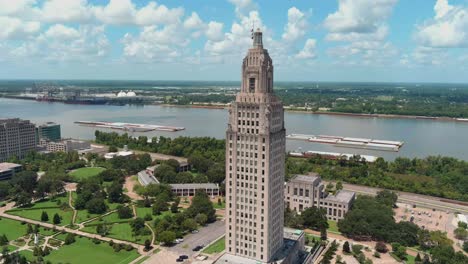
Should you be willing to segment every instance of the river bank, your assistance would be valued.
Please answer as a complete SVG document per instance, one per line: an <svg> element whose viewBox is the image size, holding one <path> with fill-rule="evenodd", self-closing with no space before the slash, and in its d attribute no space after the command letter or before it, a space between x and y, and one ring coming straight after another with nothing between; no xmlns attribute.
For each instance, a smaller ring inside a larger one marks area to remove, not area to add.
<svg viewBox="0 0 468 264"><path fill-rule="evenodd" d="M439 117L421 116L407 115L385 114L376 114L354 113L339 112L323 111L314 111L291 109L285 108L285 111L291 113L296 113L318 115L344 116L356 117L373 118L401 119L412 119L427 120L446 121L457 122L468 123L468 118ZM168 107L190 108L213 109L228 109L228 105L187 105L165 104L160 104L161 106Z"/></svg>

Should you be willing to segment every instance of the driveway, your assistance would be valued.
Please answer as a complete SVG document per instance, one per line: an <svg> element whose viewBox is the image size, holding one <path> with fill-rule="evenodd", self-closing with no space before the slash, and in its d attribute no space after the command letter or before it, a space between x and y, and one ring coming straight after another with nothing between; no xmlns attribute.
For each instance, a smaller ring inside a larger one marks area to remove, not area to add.
<svg viewBox="0 0 468 264"><path fill-rule="evenodd" d="M192 263L193 259L201 251L197 252L192 251L192 248L199 245L207 245L214 241L225 233L225 221L217 221L214 223L210 224L205 227L201 228L198 233L194 234L190 234L184 237L184 242L171 247L161 247L162 251L157 254L150 257L144 264L174 264L178 263L175 261L179 255L187 255L191 258L183 263Z"/></svg>

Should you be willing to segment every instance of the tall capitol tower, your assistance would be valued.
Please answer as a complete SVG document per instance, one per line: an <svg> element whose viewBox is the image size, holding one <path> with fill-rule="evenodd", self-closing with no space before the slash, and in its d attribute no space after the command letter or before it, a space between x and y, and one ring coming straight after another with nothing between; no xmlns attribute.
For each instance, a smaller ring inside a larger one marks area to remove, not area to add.
<svg viewBox="0 0 468 264"><path fill-rule="evenodd" d="M241 90L237 95L229 111L229 122L226 134L226 253L238 257L246 258L259 263L271 263L275 255L283 247L284 203L283 195L285 167L285 134L283 105L273 92L273 64L267 50L263 48L262 33L258 30L253 33L253 44L243 61Z"/></svg>

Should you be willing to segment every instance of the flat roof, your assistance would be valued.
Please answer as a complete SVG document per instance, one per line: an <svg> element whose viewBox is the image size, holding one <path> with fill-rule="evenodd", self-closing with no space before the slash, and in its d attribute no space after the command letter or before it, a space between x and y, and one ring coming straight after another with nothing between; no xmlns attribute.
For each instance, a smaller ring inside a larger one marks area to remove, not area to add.
<svg viewBox="0 0 468 264"><path fill-rule="evenodd" d="M220 187L216 184L212 183L193 183L191 184L171 184L172 189L217 189Z"/></svg>
<svg viewBox="0 0 468 264"><path fill-rule="evenodd" d="M13 163L3 162L4 163L0 163L0 172L1 172L13 169L19 167L23 166L22 165Z"/></svg>
<svg viewBox="0 0 468 264"><path fill-rule="evenodd" d="M315 183L321 177L316 173L312 173L309 175L297 175L293 177L290 181L291 182L297 182L297 181L309 183Z"/></svg>
<svg viewBox="0 0 468 264"><path fill-rule="evenodd" d="M341 190L335 195L330 195L325 198L324 201L334 201L348 203L355 197L355 193L350 191L342 190Z"/></svg>

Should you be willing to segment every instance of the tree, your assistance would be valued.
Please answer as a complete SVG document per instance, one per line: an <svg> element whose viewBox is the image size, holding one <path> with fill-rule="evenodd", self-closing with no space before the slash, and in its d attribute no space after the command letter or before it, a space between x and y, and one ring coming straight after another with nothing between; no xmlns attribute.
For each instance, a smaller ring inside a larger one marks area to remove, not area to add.
<svg viewBox="0 0 468 264"><path fill-rule="evenodd" d="M148 239L146 239L144 243L144 250L147 251L151 250L151 241Z"/></svg>
<svg viewBox="0 0 468 264"><path fill-rule="evenodd" d="M0 236L0 246L4 246L8 245L9 241L5 234L4 234Z"/></svg>
<svg viewBox="0 0 468 264"><path fill-rule="evenodd" d="M182 227L187 230L189 231L193 231L193 230L197 229L197 223L194 219L188 218L189 219L185 219L182 223Z"/></svg>
<svg viewBox="0 0 468 264"><path fill-rule="evenodd" d="M165 164L162 164L157 167L156 168L154 172L154 176L160 180L160 182L165 183L175 183L177 173L175 168L169 165Z"/></svg>
<svg viewBox="0 0 468 264"><path fill-rule="evenodd" d="M177 213L178 211L178 207L180 202L180 198L178 196L172 204L171 207L171 212L173 213Z"/></svg>
<svg viewBox="0 0 468 264"><path fill-rule="evenodd" d="M383 190L379 192L378 192L376 197L377 201L387 205L388 206L392 207L396 204L398 197L398 195L394 192L387 190Z"/></svg>
<svg viewBox="0 0 468 264"><path fill-rule="evenodd" d="M205 191L199 190L198 190L192 200L192 204L190 206L186 211L187 215L190 217L194 217L198 214L205 214L207 217L207 222L212 222L216 221L216 217L215 212L213 205Z"/></svg>
<svg viewBox="0 0 468 264"><path fill-rule="evenodd" d="M59 213L55 213L53 217L53 224L57 225L61 223L61 217L57 214Z"/></svg>
<svg viewBox="0 0 468 264"><path fill-rule="evenodd" d="M107 206L103 198L94 198L87 202L86 204L86 208L90 214L102 214L106 212L107 210Z"/></svg>
<svg viewBox="0 0 468 264"><path fill-rule="evenodd" d="M465 241L463 244L463 250L468 253L468 241Z"/></svg>
<svg viewBox="0 0 468 264"><path fill-rule="evenodd" d="M47 213L48 212L42 211L41 216L41 220L42 222L46 222L49 221L49 217Z"/></svg>
<svg viewBox="0 0 468 264"><path fill-rule="evenodd" d="M415 263L420 264L422 261L422 259L419 253L418 253L416 257L415 258Z"/></svg>
<svg viewBox="0 0 468 264"><path fill-rule="evenodd" d="M457 225L459 228L468 229L468 224L464 222L460 221L457 223Z"/></svg>
<svg viewBox="0 0 468 264"><path fill-rule="evenodd" d="M381 241L380 241L376 243L375 250L380 253L384 253L388 252L388 251L387 247L385 243Z"/></svg>
<svg viewBox="0 0 468 264"><path fill-rule="evenodd" d="M167 211L168 209L168 204L165 200L160 197L156 199L152 206L152 211L153 215L158 215L162 213L163 211Z"/></svg>
<svg viewBox="0 0 468 264"><path fill-rule="evenodd" d="M135 234L139 234L141 230L145 228L145 222L143 218L137 217L137 218L133 220L130 224L132 228L132 230Z"/></svg>
<svg viewBox="0 0 468 264"><path fill-rule="evenodd" d="M120 219L127 219L133 217L133 213L131 208L125 206L119 205L117 209L117 212Z"/></svg>
<svg viewBox="0 0 468 264"><path fill-rule="evenodd" d="M328 228L329 227L326 215L326 212L324 208L319 208L314 206L312 207L306 208L301 214L302 221L305 228L310 228L315 230L319 230Z"/></svg>
<svg viewBox="0 0 468 264"><path fill-rule="evenodd" d="M118 148L115 146L111 145L111 147L110 145L108 151L111 152L118 152Z"/></svg>
<svg viewBox="0 0 468 264"><path fill-rule="evenodd" d="M208 219L208 218L205 214L201 213L200 213L195 216L195 220L199 225L203 226L207 223Z"/></svg>
<svg viewBox="0 0 468 264"><path fill-rule="evenodd" d="M64 245L69 245L75 242L75 235L71 233L67 233L67 235L64 242L66 244Z"/></svg>
<svg viewBox="0 0 468 264"><path fill-rule="evenodd" d="M108 201L111 203L119 203L123 202L123 196L124 198L123 189L123 185L120 183L116 181L114 181L111 186L110 185L107 189L108 195Z"/></svg>
<svg viewBox="0 0 468 264"><path fill-rule="evenodd" d="M322 241L327 240L327 229L323 227L321 228L320 229L320 237Z"/></svg>
<svg viewBox="0 0 468 264"><path fill-rule="evenodd" d="M96 233L102 236L106 236L110 230L109 231L109 227L105 224L98 224L96 227Z"/></svg>
<svg viewBox="0 0 468 264"><path fill-rule="evenodd" d="M350 246L348 241L345 241L344 245L343 243L343 252L347 253L351 253L351 251Z"/></svg>
<svg viewBox="0 0 468 264"><path fill-rule="evenodd" d="M161 232L158 238L160 242L161 242L165 245L169 245L173 243L176 238L176 236L174 232L172 231L165 231Z"/></svg>
<svg viewBox="0 0 468 264"><path fill-rule="evenodd" d="M460 240L466 240L468 237L468 230L466 230L466 229L462 227L459 227L455 229L454 232L455 237Z"/></svg>
<svg viewBox="0 0 468 264"><path fill-rule="evenodd" d="M33 229L31 224L28 223L27 225L27 229L26 233L28 234L32 234L33 233Z"/></svg>
<svg viewBox="0 0 468 264"><path fill-rule="evenodd" d="M343 183L341 181L337 181L336 186L335 187L337 191L340 190L344 189L343 188Z"/></svg>

